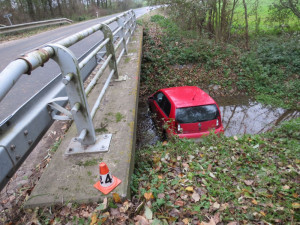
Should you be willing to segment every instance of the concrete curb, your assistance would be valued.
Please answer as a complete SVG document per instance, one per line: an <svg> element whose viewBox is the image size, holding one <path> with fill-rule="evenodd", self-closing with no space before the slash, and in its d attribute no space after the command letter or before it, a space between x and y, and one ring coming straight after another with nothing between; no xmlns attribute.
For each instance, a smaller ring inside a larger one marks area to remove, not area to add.
<svg viewBox="0 0 300 225"><path fill-rule="evenodd" d="M110 173L123 181L114 191L124 198L130 197L130 179L134 166L135 146L137 119L140 72L142 52L142 46L143 30L138 26L128 45L128 56L124 56L119 65L118 70L121 75L128 75L128 80L120 82L112 81L106 93L94 118L93 122L98 135L105 133L112 133L112 139L108 153L98 153L86 155L63 156L72 138L76 136L75 124L72 125L42 176L25 205L26 209L39 206L47 206L72 202L83 203L96 202L112 194L104 195L92 186L99 180L99 171L98 166L100 162L104 162L109 166ZM102 89L108 73L105 73L100 79L88 98L89 105L92 106Z"/></svg>

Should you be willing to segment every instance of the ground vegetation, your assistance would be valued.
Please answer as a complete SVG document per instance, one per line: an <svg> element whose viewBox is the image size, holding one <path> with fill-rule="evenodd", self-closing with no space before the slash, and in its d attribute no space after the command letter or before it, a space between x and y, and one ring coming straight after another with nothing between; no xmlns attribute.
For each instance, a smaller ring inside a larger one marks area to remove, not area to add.
<svg viewBox="0 0 300 225"><path fill-rule="evenodd" d="M31 209L23 209L23 200L29 197L30 187L19 192L18 208L1 210L1 222L11 224L183 224L198 224L205 225L228 224L232 225L243 224L296 224L300 222L299 182L300 154L300 122L299 118L285 123L270 132L258 135L246 135L229 137L212 135L204 138L200 143L174 138L137 150L136 163L131 185L132 195L131 199L122 199L115 192L99 203L86 204L66 203L57 206ZM159 13L139 22L144 28L144 52L141 75L141 100L145 100L148 95L161 87L188 85L196 85L207 91L213 96L244 95L253 95L260 101L270 104L292 109L299 109L299 44L299 33L295 29L290 32L274 26L269 30L263 30L258 20L249 20L249 47L245 47L245 32L232 32L234 21L230 27L230 40L216 39L214 34L192 29L184 29L168 14ZM262 18L259 12L256 18ZM222 14L222 8L218 12Z"/></svg>

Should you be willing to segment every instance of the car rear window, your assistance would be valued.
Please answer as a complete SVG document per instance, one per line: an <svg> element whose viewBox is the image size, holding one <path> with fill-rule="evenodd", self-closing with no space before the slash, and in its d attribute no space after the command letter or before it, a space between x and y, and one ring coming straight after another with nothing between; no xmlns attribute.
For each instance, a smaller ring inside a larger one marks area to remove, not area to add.
<svg viewBox="0 0 300 225"><path fill-rule="evenodd" d="M207 105L191 107L181 108L176 109L176 121L180 123L194 123L208 121L216 119L219 115L219 112L217 106L213 104L214 105Z"/></svg>

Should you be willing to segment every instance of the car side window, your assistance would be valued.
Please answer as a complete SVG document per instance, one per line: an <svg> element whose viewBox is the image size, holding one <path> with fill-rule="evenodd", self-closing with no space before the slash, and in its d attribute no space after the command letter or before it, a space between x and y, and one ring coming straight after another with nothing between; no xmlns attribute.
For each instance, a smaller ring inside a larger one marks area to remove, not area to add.
<svg viewBox="0 0 300 225"><path fill-rule="evenodd" d="M154 99L160 107L165 114L169 117L169 116L171 109L171 104L167 98L162 92L158 92L158 93L154 95Z"/></svg>

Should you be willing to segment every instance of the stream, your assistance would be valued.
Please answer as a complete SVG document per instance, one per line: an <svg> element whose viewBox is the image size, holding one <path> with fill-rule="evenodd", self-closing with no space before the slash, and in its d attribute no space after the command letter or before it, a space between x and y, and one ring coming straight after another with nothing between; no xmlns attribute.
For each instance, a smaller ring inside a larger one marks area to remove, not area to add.
<svg viewBox="0 0 300 225"><path fill-rule="evenodd" d="M239 97L222 97L214 98L218 104L221 112L222 121L226 136L230 136L248 134L257 134L269 131L284 121L290 120L299 117L300 113L299 111L289 110L264 105L246 96L242 97L238 96ZM153 122L147 111L148 107L147 102L139 102L138 117L136 148L139 149L149 145L154 145L158 141L160 141L160 137L157 133Z"/></svg>

